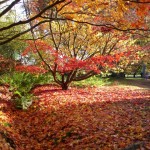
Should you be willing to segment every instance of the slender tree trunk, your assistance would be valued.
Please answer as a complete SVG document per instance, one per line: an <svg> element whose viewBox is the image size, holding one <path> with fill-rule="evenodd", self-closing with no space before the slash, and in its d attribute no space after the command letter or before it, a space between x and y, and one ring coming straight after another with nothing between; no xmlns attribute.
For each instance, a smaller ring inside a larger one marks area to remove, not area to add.
<svg viewBox="0 0 150 150"><path fill-rule="evenodd" d="M142 78L146 77L145 76L146 70L146 66L143 62L142 66L141 75Z"/></svg>

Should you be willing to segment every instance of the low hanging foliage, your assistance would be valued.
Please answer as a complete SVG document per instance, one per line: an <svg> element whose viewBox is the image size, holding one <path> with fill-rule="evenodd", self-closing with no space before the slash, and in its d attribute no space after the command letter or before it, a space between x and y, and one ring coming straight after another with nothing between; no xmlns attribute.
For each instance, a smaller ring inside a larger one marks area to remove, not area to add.
<svg viewBox="0 0 150 150"><path fill-rule="evenodd" d="M123 53L119 52L115 52L111 54L103 54L103 55L97 52L95 53L90 53L85 49L84 55L83 53L82 55L82 50L76 55L71 55L63 50L63 49L60 45L59 49L54 48L48 43L44 41L40 40L35 40L37 41L27 41L28 45L26 49L22 52L23 57L29 57L35 60L35 65L27 66L17 66L16 69L17 70L33 73L43 73L47 72L51 73L55 82L61 86L64 90L68 89L69 84L74 81L80 81L88 78L94 75L101 73L101 71L105 71L106 69L114 67L123 55ZM69 52L73 52L73 50L71 51Z"/></svg>
<svg viewBox="0 0 150 150"><path fill-rule="evenodd" d="M57 69L56 71L60 73L67 73L71 71L80 69L87 71L93 71L96 73L100 73L100 68L102 68L106 66L112 67L115 63L119 61L121 56L122 56L122 53L118 54L110 55L97 55L83 60L78 58L72 58L65 55L63 53L53 49L49 44L43 41L39 40L38 40L34 43L33 41L29 41L28 44L29 44L27 48L25 50L22 55L24 56L32 54L34 54L34 56L38 53L36 47L35 48L35 43L38 49L43 55L44 62L43 63L42 59L40 64L44 69L45 67L45 61L51 68L53 72L56 68L55 64L56 65L57 63ZM31 71L36 72L46 72L46 70L35 66L27 66L19 67L19 66L15 69L20 70L18 69L23 70L23 69L30 72ZM43 51L44 52L46 53L43 54ZM50 71L49 69L48 71Z"/></svg>
<svg viewBox="0 0 150 150"><path fill-rule="evenodd" d="M46 70L40 67L33 65L27 65L29 66L21 65L17 65L15 68L16 71L27 72L34 74L41 73L41 74L46 73Z"/></svg>

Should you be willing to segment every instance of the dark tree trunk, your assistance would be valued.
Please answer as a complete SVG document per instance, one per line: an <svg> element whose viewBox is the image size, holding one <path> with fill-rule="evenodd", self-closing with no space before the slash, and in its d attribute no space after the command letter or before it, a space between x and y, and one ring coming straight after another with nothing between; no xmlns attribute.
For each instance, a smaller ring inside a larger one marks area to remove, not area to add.
<svg viewBox="0 0 150 150"><path fill-rule="evenodd" d="M68 85L67 84L63 84L61 85L62 89L63 90L67 90L68 89Z"/></svg>

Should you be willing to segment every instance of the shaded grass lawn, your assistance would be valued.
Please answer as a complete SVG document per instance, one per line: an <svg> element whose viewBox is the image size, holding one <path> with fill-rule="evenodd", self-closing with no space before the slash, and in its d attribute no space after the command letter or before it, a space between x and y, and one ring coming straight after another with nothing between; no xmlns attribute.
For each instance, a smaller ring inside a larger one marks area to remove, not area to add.
<svg viewBox="0 0 150 150"><path fill-rule="evenodd" d="M102 78L99 76L96 76L89 78L85 80L77 82L73 82L72 85L72 86L83 87L89 86L93 87L106 86L115 86L113 85L124 87L129 86L133 88L146 88L150 89L150 79L147 80L143 78L133 78L129 77L125 78Z"/></svg>
<svg viewBox="0 0 150 150"><path fill-rule="evenodd" d="M41 86L34 89L33 92L36 95L37 99L29 109L25 111L15 109L13 105L8 101L1 101L0 106L0 133L12 147L17 150L62 150L60 149L69 150L86 150L84 149L92 150L121 150L126 147L137 145L142 147L145 149L150 149L150 133L149 129L150 119L150 90L144 87L137 85L137 89L132 86L120 86L123 82L127 83L128 81L121 81L117 80L110 83L113 86L104 86L100 87L95 84L89 87L79 88L72 86L68 91L62 91L58 86ZM7 150L3 142L0 143L0 148Z"/></svg>

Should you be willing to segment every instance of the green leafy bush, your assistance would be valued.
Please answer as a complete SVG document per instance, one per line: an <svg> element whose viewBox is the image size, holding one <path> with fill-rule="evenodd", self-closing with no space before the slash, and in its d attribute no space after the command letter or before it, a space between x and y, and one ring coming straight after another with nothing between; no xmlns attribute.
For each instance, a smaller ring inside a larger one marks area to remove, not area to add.
<svg viewBox="0 0 150 150"><path fill-rule="evenodd" d="M49 75L41 75L43 74L34 75L30 73L20 72L14 72L10 74L6 74L2 76L1 77L0 82L3 84L7 84L9 85L9 89L13 94L12 99L14 102L17 108L27 109L32 103L34 97L31 93L31 89L37 84L40 84L48 82Z"/></svg>
<svg viewBox="0 0 150 150"><path fill-rule="evenodd" d="M33 99L33 95L28 93L25 94L27 95L22 96L24 95L18 96L16 96L14 100L15 104L16 107L22 109L27 109L32 103Z"/></svg>
<svg viewBox="0 0 150 150"><path fill-rule="evenodd" d="M6 84L10 85L9 86L9 90L13 93L12 99L15 103L17 108L27 109L32 103L32 100L33 96L30 92L30 91L34 84L34 78L31 74L27 73L23 73L15 72L14 73L5 75L1 77L1 83Z"/></svg>

